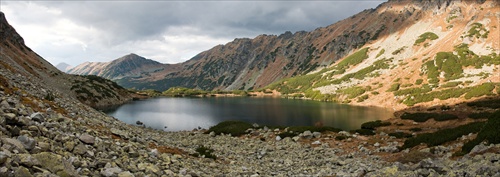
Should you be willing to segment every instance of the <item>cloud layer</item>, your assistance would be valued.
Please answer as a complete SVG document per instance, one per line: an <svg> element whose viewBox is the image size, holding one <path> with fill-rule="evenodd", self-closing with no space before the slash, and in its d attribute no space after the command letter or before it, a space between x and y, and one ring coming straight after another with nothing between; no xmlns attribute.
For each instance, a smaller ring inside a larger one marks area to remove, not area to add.
<svg viewBox="0 0 500 177"><path fill-rule="evenodd" d="M0 3L0 10L5 13L8 20L24 38L28 46L55 65L61 62L65 62L74 66L85 61L109 61L130 53L135 53L139 55L165 63L178 63L189 59L198 53L207 50L216 45L229 42L236 38L248 37L252 38L260 34L280 34L286 31L309 31L319 27L323 27L369 8L375 8L382 1L144 1L58 1L52 2L48 1L22 2L8 1Z"/></svg>

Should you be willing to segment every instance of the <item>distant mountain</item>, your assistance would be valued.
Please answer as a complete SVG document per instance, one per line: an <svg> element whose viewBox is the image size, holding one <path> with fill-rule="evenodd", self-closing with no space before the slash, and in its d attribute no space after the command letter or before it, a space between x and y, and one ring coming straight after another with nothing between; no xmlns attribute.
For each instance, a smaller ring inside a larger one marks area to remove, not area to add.
<svg viewBox="0 0 500 177"><path fill-rule="evenodd" d="M156 61L150 60L132 53L117 59L110 62L86 62L79 65L69 70L68 73L72 74L81 75L95 75L103 77L108 79L115 80L120 79L126 77L139 77L143 74L147 74L151 72L157 72L163 70L164 66L160 63Z"/></svg>
<svg viewBox="0 0 500 177"><path fill-rule="evenodd" d="M72 66L66 63L63 62L58 64L57 63L56 68L63 72L67 72L68 70L72 68Z"/></svg>

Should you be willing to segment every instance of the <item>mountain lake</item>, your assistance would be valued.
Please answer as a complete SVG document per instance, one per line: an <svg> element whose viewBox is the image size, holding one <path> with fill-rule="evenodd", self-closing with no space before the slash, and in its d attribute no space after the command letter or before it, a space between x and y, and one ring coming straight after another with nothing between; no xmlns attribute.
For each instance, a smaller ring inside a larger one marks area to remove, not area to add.
<svg viewBox="0 0 500 177"><path fill-rule="evenodd" d="M226 120L239 120L251 123L256 123L260 125L303 126L317 125L330 126L347 130L359 129L362 123L375 120L382 120L392 117L393 111L376 107L365 107L306 100L299 100L276 98L232 97L187 98L181 98L162 97L136 101L122 105L112 110L105 111L107 114L129 124L136 124L137 121L141 121L147 127L169 131L173 131L192 130L199 127L204 128L208 128Z"/></svg>

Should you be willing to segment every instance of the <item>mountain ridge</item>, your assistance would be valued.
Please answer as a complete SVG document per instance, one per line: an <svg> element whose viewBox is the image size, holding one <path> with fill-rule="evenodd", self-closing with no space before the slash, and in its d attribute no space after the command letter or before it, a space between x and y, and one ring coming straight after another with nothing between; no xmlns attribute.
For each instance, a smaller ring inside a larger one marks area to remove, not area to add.
<svg viewBox="0 0 500 177"><path fill-rule="evenodd" d="M147 72L150 70L154 72L156 70L160 70L164 67L163 64L153 60L145 58L133 53L132 53L109 62L85 62L69 70L68 73L72 74L81 75L95 75L103 77L109 79L113 80L120 79L124 77L135 77Z"/></svg>
<svg viewBox="0 0 500 177"><path fill-rule="evenodd" d="M145 72L140 75L115 79L117 83L128 88L166 90L172 87L183 87L207 90L258 90L263 88L274 89L281 92L286 96L301 96L309 99L332 100L364 105L377 105L399 109L405 108L409 101L399 100L404 95L394 95L393 91L387 91L391 85L398 83L404 88L411 88L419 84L434 85L432 89L451 82L462 82L455 87L473 86L489 81L495 83L499 82L497 76L499 71L497 62L500 51L498 42L498 21L500 14L497 2L487 1L455 1L451 0L437 1L390 1L380 4L376 9L368 9L326 27L321 27L309 32L301 31L293 33L288 31L279 35L260 35L254 38L238 38L224 45L219 45L198 54L191 59L182 63L165 65L155 72ZM453 61L462 62L458 73L453 77L464 76L463 80L455 81L444 77L453 73L447 68L442 69L438 66L438 77L428 80L427 67L435 67L428 62L436 59L437 54L441 56L451 52L455 57L458 51L468 52L476 56ZM352 96L337 92L357 85L363 85L371 89L364 89L378 94L368 94ZM490 56L490 61L486 62L486 66L474 66L486 70L482 77L478 76L480 69L473 70L465 61ZM290 88L287 78L304 76L306 78L315 73L322 73L314 80L307 80ZM365 58L359 58L355 61L342 62L352 55L364 51ZM423 102L444 103L457 98L435 101L427 99ZM371 81L376 87L365 85ZM467 46L456 49L464 42ZM293 95L291 91L296 91L298 95ZM353 99L360 99L359 103ZM399 79L404 81L394 82ZM274 86L268 87L273 82ZM420 74L408 74L407 72ZM309 90L303 89L313 87Z"/></svg>

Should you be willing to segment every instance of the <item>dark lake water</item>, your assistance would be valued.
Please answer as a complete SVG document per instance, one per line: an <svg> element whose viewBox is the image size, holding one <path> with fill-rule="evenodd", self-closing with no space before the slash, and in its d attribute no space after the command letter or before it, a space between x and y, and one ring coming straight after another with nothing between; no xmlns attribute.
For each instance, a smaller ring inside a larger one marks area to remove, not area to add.
<svg viewBox="0 0 500 177"><path fill-rule="evenodd" d="M240 120L261 125L274 125L295 126L314 125L320 121L324 126L330 126L339 128L346 130L358 129L362 123L369 121L389 118L393 115L390 110L374 107L363 107L323 102L303 100L295 100L275 98L229 97L212 97L210 98L156 98L131 102L115 109L107 112L107 114L127 123L134 124L138 121L144 122L145 125L156 129L162 129L168 131L191 130L198 127L207 128L225 120Z"/></svg>

